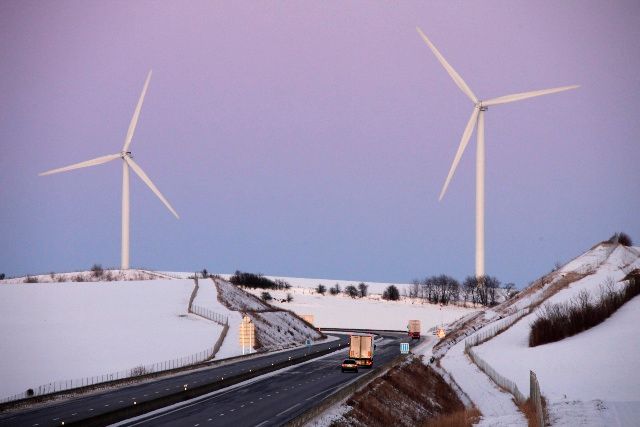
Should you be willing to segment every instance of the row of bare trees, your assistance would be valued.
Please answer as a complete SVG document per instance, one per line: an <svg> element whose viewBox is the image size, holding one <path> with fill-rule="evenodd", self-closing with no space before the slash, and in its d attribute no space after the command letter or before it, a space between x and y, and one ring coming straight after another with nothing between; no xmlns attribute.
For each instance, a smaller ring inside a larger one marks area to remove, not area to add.
<svg viewBox="0 0 640 427"><path fill-rule="evenodd" d="M418 298L431 302L445 305L458 302L478 304L486 306L492 306L498 304L502 299L511 297L514 293L514 283L508 283L502 286L500 281L496 278L492 276L469 276L461 283L454 278L443 274L429 277L422 280L414 280L412 285L407 291L405 288L405 296L412 298Z"/></svg>

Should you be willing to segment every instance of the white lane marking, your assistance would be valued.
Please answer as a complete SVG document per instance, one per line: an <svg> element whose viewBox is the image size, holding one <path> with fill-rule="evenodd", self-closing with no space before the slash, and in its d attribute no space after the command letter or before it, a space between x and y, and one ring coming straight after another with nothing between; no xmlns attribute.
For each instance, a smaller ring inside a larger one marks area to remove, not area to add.
<svg viewBox="0 0 640 427"><path fill-rule="evenodd" d="M298 403L285 410L280 412L281 413L276 414L276 417L281 415L287 412L300 405L302 403Z"/></svg>
<svg viewBox="0 0 640 427"><path fill-rule="evenodd" d="M74 416L78 414L77 413L73 413L70 415Z"/></svg>
<svg viewBox="0 0 640 427"><path fill-rule="evenodd" d="M255 427L259 427L269 422L271 420L268 420L264 421L261 423L255 426Z"/></svg>

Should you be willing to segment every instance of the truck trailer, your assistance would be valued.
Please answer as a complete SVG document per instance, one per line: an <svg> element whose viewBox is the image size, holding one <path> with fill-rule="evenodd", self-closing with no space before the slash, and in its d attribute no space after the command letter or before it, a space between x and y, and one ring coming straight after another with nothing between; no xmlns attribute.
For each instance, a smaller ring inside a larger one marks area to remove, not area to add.
<svg viewBox="0 0 640 427"><path fill-rule="evenodd" d="M349 358L355 360L358 366L368 367L372 367L373 363L374 349L373 336L369 335L352 335L350 338Z"/></svg>
<svg viewBox="0 0 640 427"><path fill-rule="evenodd" d="M420 320L409 320L408 329L408 336L409 336L413 339L420 339L420 337L421 325Z"/></svg>

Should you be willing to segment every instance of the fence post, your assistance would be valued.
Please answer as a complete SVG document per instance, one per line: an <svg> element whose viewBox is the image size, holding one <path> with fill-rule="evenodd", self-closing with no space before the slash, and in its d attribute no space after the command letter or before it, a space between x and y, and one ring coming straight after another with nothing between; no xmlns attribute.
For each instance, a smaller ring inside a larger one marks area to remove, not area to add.
<svg viewBox="0 0 640 427"><path fill-rule="evenodd" d="M536 374L532 371L530 371L530 401L534 406L536 413L536 423L538 427L544 427L545 424L544 419L544 415L542 406L542 402L541 393L538 380Z"/></svg>

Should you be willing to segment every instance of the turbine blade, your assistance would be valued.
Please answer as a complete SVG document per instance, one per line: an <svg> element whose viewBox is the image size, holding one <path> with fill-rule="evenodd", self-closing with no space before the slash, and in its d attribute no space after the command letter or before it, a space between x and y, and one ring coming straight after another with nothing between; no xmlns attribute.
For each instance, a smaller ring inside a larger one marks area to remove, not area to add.
<svg viewBox="0 0 640 427"><path fill-rule="evenodd" d="M418 32L437 58L456 84L471 100L474 104L478 102L478 100L466 83L461 77L446 60L442 55L422 31L418 26L416 28Z"/></svg>
<svg viewBox="0 0 640 427"><path fill-rule="evenodd" d="M150 80L152 74L152 70L150 70L147 77L145 82L139 99L137 104L127 132L125 140L122 151L127 152L132 140L133 136L138 120L144 99Z"/></svg>
<svg viewBox="0 0 640 427"><path fill-rule="evenodd" d="M485 106L489 106L507 103L521 100L534 97L555 93L568 90L574 89L579 87L579 85L570 85L572 86L567 86L541 90L519 93L498 97L487 101L483 101L482 104Z"/></svg>
<svg viewBox="0 0 640 427"><path fill-rule="evenodd" d="M179 216L167 200L161 193L146 174L135 161L129 157L124 157L124 159L127 163L133 170L152 191L164 204L175 217L179 219Z"/></svg>
<svg viewBox="0 0 640 427"><path fill-rule="evenodd" d="M441 201L455 172L459 162L468 143L476 123L479 111L479 109L474 107L473 111L464 131L457 151L443 187L439 197L439 201Z"/></svg>
<svg viewBox="0 0 640 427"><path fill-rule="evenodd" d="M121 157L121 153L103 156L93 159L82 162L59 168L47 171L39 174L39 176L43 176L72 170L102 164Z"/></svg>

